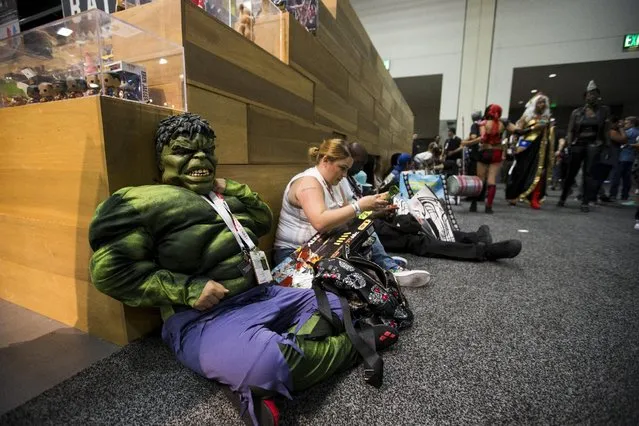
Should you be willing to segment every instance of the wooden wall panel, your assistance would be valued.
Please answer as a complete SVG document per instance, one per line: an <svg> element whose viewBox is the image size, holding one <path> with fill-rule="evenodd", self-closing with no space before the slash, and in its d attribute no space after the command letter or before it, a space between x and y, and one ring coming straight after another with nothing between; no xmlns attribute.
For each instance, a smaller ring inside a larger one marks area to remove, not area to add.
<svg viewBox="0 0 639 426"><path fill-rule="evenodd" d="M218 168L218 176L228 178L244 183L248 184L251 189L259 194L262 199L270 206L274 216L274 220L271 232L260 240L260 247L264 250L270 251L272 248L282 202L283 193L286 186L293 176L309 167L308 163L300 163L302 164L284 165L255 165L245 166L223 165Z"/></svg>
<svg viewBox="0 0 639 426"><path fill-rule="evenodd" d="M154 2L115 13L114 17L120 19L151 32L156 35L180 45L182 44L181 2L174 0L154 0Z"/></svg>
<svg viewBox="0 0 639 426"><path fill-rule="evenodd" d="M366 118L362 114L358 114L358 131L357 135L360 140L373 146L377 145L379 142L379 127L374 123Z"/></svg>
<svg viewBox="0 0 639 426"><path fill-rule="evenodd" d="M337 24L335 19L323 2L319 2L319 20L320 24L316 32L316 38L344 67L354 77L359 78L361 70L362 56L354 47L349 39L344 34Z"/></svg>
<svg viewBox="0 0 639 426"><path fill-rule="evenodd" d="M294 19L291 15L287 14L289 18L289 63L292 67L316 82L321 82L339 95L345 98L348 97L348 72L340 63L316 38Z"/></svg>
<svg viewBox="0 0 639 426"><path fill-rule="evenodd" d="M322 84L318 83L315 90L315 118L316 122L346 133L355 134L357 131L357 110L341 97Z"/></svg>
<svg viewBox="0 0 639 426"><path fill-rule="evenodd" d="M97 204L108 196L107 177L103 152L103 140L99 97L88 97L49 103L36 104L0 110L0 127L2 131L3 161L0 165L0 233L3 237L0 253L0 297L65 323L96 334L115 342L124 343L123 317L121 304L97 292L88 282L88 261L90 254L87 231L88 224Z"/></svg>
<svg viewBox="0 0 639 426"><path fill-rule="evenodd" d="M194 86L188 85L187 90L190 106L189 111L199 114L210 122L216 134L216 151L220 164L248 164L247 104Z"/></svg>
<svg viewBox="0 0 639 426"><path fill-rule="evenodd" d="M365 90L359 82L352 77L349 76L349 103L358 109L358 112L366 118L370 120L374 120L375 101L373 97Z"/></svg>
<svg viewBox="0 0 639 426"><path fill-rule="evenodd" d="M355 47L365 59L370 55L372 43L352 6L348 0L338 0L335 7L336 11L335 16L337 23L352 42ZM327 5L329 9L333 9L332 2L328 2Z"/></svg>
<svg viewBox="0 0 639 426"><path fill-rule="evenodd" d="M330 132L312 123L281 113L254 106L249 106L248 115L248 133L249 163L254 164L302 164L308 161L308 150L311 145L317 145L324 139L330 136Z"/></svg>

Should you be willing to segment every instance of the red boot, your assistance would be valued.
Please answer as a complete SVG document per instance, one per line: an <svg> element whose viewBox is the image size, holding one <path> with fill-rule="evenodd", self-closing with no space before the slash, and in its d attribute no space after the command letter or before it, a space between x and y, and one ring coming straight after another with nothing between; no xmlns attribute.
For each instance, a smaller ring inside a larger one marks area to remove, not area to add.
<svg viewBox="0 0 639 426"><path fill-rule="evenodd" d="M540 187L541 183L538 183L532 193L531 203L530 204L532 209L540 209L541 207L541 203L540 205L539 199L541 192Z"/></svg>

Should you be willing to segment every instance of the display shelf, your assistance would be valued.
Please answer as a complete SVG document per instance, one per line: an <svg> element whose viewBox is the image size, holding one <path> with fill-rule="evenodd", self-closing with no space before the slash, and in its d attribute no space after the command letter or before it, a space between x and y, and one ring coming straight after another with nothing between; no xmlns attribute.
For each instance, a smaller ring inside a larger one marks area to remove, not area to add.
<svg viewBox="0 0 639 426"><path fill-rule="evenodd" d="M184 59L182 46L165 40L99 10L91 10L71 17L65 18L0 41L0 107L15 106L97 95L102 95L185 110Z"/></svg>

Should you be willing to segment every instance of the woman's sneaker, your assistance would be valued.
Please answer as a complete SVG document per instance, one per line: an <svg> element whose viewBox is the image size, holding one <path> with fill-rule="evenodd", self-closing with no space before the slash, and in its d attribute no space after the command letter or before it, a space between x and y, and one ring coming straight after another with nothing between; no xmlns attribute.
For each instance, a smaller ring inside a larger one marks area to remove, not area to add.
<svg viewBox="0 0 639 426"><path fill-rule="evenodd" d="M398 284L403 287L421 287L426 285L430 281L431 275L427 271L423 270L407 270L403 268L399 267L398 268L391 270Z"/></svg>
<svg viewBox="0 0 639 426"><path fill-rule="evenodd" d="M637 220L634 227L635 230L639 231L639 220Z"/></svg>

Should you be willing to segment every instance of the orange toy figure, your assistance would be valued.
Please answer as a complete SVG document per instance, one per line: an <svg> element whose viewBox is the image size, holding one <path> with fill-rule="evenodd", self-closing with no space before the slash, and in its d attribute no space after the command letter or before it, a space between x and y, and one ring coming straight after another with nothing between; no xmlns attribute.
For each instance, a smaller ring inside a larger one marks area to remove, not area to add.
<svg viewBox="0 0 639 426"><path fill-rule="evenodd" d="M242 3L239 7L240 14L237 22L235 26L236 31L237 31L249 40L253 41L255 40L254 31L254 18L250 10L243 5Z"/></svg>

